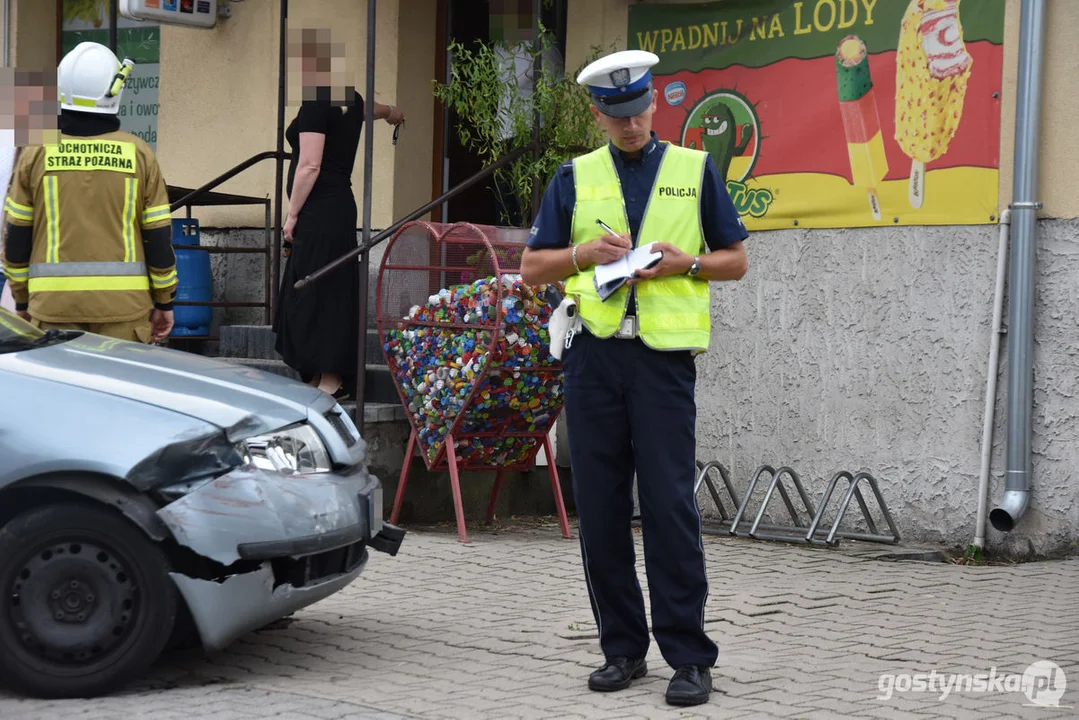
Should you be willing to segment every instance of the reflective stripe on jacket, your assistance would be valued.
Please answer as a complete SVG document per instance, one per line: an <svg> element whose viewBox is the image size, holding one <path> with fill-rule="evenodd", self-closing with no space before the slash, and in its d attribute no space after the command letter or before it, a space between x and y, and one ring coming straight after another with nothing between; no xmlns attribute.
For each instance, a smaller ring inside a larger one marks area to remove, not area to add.
<svg viewBox="0 0 1079 720"><path fill-rule="evenodd" d="M26 148L19 160L4 210L8 221L16 225L32 225L33 242L29 266L4 268L24 282L29 293L29 313L36 319L48 322L108 323L129 321L148 316L154 305L155 293L167 299L177 283L174 256L169 258L167 267L148 267L142 231L167 226L171 221L167 190L151 148L142 140L122 130L89 137L61 135L60 142Z"/></svg>

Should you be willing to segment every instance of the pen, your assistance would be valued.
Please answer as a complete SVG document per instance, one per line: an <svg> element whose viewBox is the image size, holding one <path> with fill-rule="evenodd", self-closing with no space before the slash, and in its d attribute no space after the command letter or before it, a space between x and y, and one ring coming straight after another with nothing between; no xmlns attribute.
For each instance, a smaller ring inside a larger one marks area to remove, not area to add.
<svg viewBox="0 0 1079 720"><path fill-rule="evenodd" d="M611 235L619 235L616 232L600 219L595 220L599 226L600 225L605 231Z"/></svg>

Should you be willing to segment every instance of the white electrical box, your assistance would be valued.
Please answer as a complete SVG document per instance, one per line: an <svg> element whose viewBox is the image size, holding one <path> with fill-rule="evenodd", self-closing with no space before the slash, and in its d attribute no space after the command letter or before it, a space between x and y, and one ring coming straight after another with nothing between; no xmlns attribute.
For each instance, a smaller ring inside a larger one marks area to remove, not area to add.
<svg viewBox="0 0 1079 720"><path fill-rule="evenodd" d="M133 20L154 22L166 25L176 25L206 29L215 27L218 15L218 0L120 0L118 6L119 15Z"/></svg>

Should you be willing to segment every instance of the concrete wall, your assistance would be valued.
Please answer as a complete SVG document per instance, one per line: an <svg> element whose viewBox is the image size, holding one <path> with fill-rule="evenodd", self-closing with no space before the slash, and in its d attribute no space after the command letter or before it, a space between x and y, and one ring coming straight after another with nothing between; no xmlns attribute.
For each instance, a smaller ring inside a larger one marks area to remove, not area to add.
<svg viewBox="0 0 1079 720"><path fill-rule="evenodd" d="M250 253L211 253L210 257L213 294L213 301L250 302L262 302L265 296L265 255ZM200 239L202 244L212 246L225 245L233 247L262 247L266 243L265 232L261 230L239 229L218 229L202 232ZM263 308L215 308L213 312L214 320L211 330L211 334L217 334L220 325L266 324Z"/></svg>
<svg viewBox="0 0 1079 720"><path fill-rule="evenodd" d="M279 0L261 0L234 5L232 19L223 20L211 31L163 26L161 36L161 80L158 154L168 183L195 188L254 154L276 148L278 68ZM289 27L332 27L346 47L349 71L361 95L366 93L366 3L355 0L295 0L289 4ZM431 150L420 142L391 146L392 127L382 121L375 121L372 218L374 228L392 223L396 165L403 157L429 158ZM398 0L382 0L377 7L376 101L398 105ZM205 227L259 227L264 221L261 208L225 208L198 208L197 216ZM273 195L274 164L267 161L220 186L221 191L265 197ZM354 192L362 215L364 141L362 137L353 175ZM289 87L285 124L292 122L299 105L296 89ZM407 132L416 126L423 130L423 112L404 107L410 121Z"/></svg>
<svg viewBox="0 0 1079 720"><path fill-rule="evenodd" d="M234 4L232 19L221 20L213 31L166 26L161 27L161 51L157 156L167 183L195 189L256 153L275 149L277 74L278 0ZM272 161L257 165L219 187L219 191L262 197L273 197L274 165ZM265 218L261 207L196 208L196 216L204 226L261 225Z"/></svg>
<svg viewBox="0 0 1079 720"><path fill-rule="evenodd" d="M396 161L393 187L393 217L378 227L383 227L430 202L432 198L432 177L435 147L435 101L432 92L437 48L435 41L437 0L408 0L408 12L399 13L398 72L395 101L406 114L406 122L399 135L398 144L393 152ZM430 219L429 213L419 219Z"/></svg>
<svg viewBox="0 0 1079 720"><path fill-rule="evenodd" d="M741 493L759 464L790 465L801 475L812 497L819 498L833 472L867 470L877 477L905 540L962 545L973 539L997 241L995 228L896 228L877 231L786 231L756 234L749 244L751 271L741 283L715 287L713 350L698 362L699 458L727 464ZM1079 329L1068 311L1079 297L1079 222L1042 221L1036 326L1033 495L1030 509L1009 539L989 529L992 546L1020 554L1058 552L1079 540L1079 391L1074 359L1079 343ZM999 372L990 508L1001 495L1004 466L1006 358Z"/></svg>

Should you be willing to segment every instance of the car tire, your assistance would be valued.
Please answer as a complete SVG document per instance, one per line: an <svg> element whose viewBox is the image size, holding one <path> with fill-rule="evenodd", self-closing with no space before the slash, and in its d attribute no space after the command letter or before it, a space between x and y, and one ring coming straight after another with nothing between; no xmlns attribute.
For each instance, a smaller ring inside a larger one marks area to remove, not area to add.
<svg viewBox="0 0 1079 720"><path fill-rule="evenodd" d="M157 659L171 634L177 611L177 600L165 554L117 512L101 507L72 503L34 508L16 517L0 530L0 679L24 694L45 698L91 697L107 693L141 676Z"/></svg>

